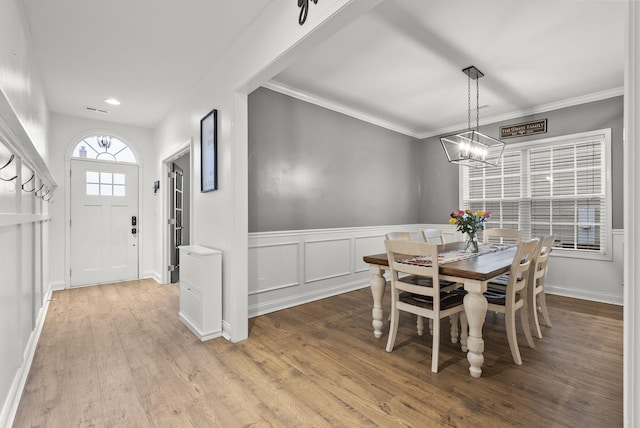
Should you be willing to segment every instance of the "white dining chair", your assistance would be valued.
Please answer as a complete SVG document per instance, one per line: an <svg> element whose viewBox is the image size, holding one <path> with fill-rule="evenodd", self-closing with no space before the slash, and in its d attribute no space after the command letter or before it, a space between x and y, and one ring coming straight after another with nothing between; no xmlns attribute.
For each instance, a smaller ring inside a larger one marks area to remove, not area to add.
<svg viewBox="0 0 640 428"><path fill-rule="evenodd" d="M485 229L483 233L483 243L512 244L519 245L522 240L522 231L517 229L499 228L493 228L489 229ZM508 273L493 280L490 285L504 289L508 281Z"/></svg>
<svg viewBox="0 0 640 428"><path fill-rule="evenodd" d="M488 302L487 310L504 314L508 342L515 365L521 365L522 361L518 346L515 323L516 311L521 310L520 319L527 343L531 348L535 348L529 325L528 304L529 278L530 270L534 268L533 262L538 246L538 239L522 242L518 247L513 259L510 269L506 289L488 288L484 295Z"/></svg>
<svg viewBox="0 0 640 428"><path fill-rule="evenodd" d="M435 229L430 228L421 230L422 236L424 241L428 243L439 244L444 244L445 242L444 236L441 229Z"/></svg>
<svg viewBox="0 0 640 428"><path fill-rule="evenodd" d="M386 348L387 352L392 352L397 334L399 322L400 311L408 312L432 321L432 360L431 371L437 374L440 336L440 319L451 316L451 342L456 344L458 335L457 320L459 316L462 326L463 344L466 340L467 322L464 313L463 299L464 295L460 293L449 293L441 289L440 284L437 245L420 242L393 240L385 240L391 275L391 294L392 300L390 329ZM417 256L428 257L435 262L429 265L423 264L413 264L406 259ZM431 282L431 287L405 281L409 277L423 278Z"/></svg>
<svg viewBox="0 0 640 428"><path fill-rule="evenodd" d="M397 231L395 232L389 232L385 234L387 240L392 240L411 241L411 233L403 231ZM430 280L426 278L409 277L405 278L405 282L413 281L420 284L424 286L431 286ZM424 330L424 319L418 315L416 321L416 327L418 335L422 337ZM457 287L457 285L449 281L442 280L440 285L444 288L450 290ZM433 331L433 323L431 319L429 319L429 329L432 334Z"/></svg>
<svg viewBox="0 0 640 428"><path fill-rule="evenodd" d="M513 244L519 245L522 240L522 231L517 229L499 228L489 228L484 230L483 235L483 242L488 243Z"/></svg>
<svg viewBox="0 0 640 428"><path fill-rule="evenodd" d="M549 255L551 251L553 242L553 236L546 236L540 239L534 260L534 267L530 270L529 289L528 295L529 301L529 311L532 317L533 330L537 338L542 338L538 314L540 312L547 327L552 327L547 308L545 294L545 279L548 269L548 263Z"/></svg>
<svg viewBox="0 0 640 428"><path fill-rule="evenodd" d="M389 232L385 234L387 240L411 240L411 234L410 232L400 231L397 231L393 232Z"/></svg>

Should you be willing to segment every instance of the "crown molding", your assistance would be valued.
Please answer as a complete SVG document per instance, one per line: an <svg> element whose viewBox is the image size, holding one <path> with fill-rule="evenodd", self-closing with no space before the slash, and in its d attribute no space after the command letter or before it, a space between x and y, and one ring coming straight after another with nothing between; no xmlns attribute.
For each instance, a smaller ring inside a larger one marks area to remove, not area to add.
<svg viewBox="0 0 640 428"><path fill-rule="evenodd" d="M515 119L519 119L531 115L538 114L560 109L598 101L624 95L624 87L619 87L613 89L571 98L555 102L520 110L515 111L482 119L479 125L485 125ZM421 139L456 132L468 127L468 123L462 123L456 125L420 133L417 138Z"/></svg>
<svg viewBox="0 0 640 428"><path fill-rule="evenodd" d="M274 80L270 80L261 86L306 102L338 112L375 125L418 139L422 139L455 132L467 128L468 124L464 123L422 132L418 131L361 111L297 89ZM481 126L542 113L620 96L624 95L624 86L603 91L571 98L555 102L485 118L480 121Z"/></svg>
<svg viewBox="0 0 640 428"><path fill-rule="evenodd" d="M419 138L419 132L417 131L379 117L364 113L361 111L321 97L319 97L273 80L271 80L261 85L263 87L318 106L323 107L336 112L341 113L366 122L415 138Z"/></svg>

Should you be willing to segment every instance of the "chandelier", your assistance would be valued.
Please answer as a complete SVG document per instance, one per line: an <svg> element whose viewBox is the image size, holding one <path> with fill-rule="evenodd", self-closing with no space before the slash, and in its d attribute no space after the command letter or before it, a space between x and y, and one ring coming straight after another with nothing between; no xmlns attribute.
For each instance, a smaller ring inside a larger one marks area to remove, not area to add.
<svg viewBox="0 0 640 428"><path fill-rule="evenodd" d="M111 143L111 137L107 136L97 136L96 139L99 147L105 150L109 150Z"/></svg>
<svg viewBox="0 0 640 428"><path fill-rule="evenodd" d="M501 141L495 139L479 132L479 79L485 75L474 66L470 66L462 70L468 77L468 130L463 132L439 138L450 163L455 163L467 166L478 168L489 166L497 166L501 159L505 144ZM476 129L471 129L471 80L476 80Z"/></svg>

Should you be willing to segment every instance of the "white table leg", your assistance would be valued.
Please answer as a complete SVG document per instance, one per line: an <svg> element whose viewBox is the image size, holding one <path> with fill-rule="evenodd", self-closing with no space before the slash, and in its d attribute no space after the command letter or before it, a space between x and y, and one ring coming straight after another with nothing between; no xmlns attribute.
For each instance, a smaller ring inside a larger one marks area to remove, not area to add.
<svg viewBox="0 0 640 428"><path fill-rule="evenodd" d="M466 345L468 349L467 358L470 364L469 370L472 377L480 377L482 372L481 368L484 362L484 341L482 337L482 330L487 310L488 304L486 299L483 294L487 287L486 283L467 279L464 283L464 287L467 292L464 298L464 306L469 328L469 334Z"/></svg>
<svg viewBox="0 0 640 428"><path fill-rule="evenodd" d="M373 319L372 323L374 331L374 336L378 338L382 337L383 317L383 313L382 302L386 284L386 280L383 275L384 271L380 265L369 265L371 274L371 279L370 286L373 298L373 304L372 315Z"/></svg>

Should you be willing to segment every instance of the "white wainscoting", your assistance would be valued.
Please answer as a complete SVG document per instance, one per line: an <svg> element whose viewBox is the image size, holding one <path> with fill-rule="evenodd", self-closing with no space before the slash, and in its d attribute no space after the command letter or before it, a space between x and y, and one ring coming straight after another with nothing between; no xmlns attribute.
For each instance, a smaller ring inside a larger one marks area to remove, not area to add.
<svg viewBox="0 0 640 428"><path fill-rule="evenodd" d="M612 260L592 260L564 257L555 257L552 252L549 261L549 270L545 282L545 287L548 293L589 300L619 305L623 305L623 252L624 230L613 230L612 237Z"/></svg>
<svg viewBox="0 0 640 428"><path fill-rule="evenodd" d="M384 233L395 231L409 231L413 240L421 240L420 230L424 228L441 228L447 241L461 240L462 236L450 224L419 224L409 225L254 233L249 234L249 316L255 316L283 309L368 286L370 277L367 264L363 260L363 256L384 252ZM621 305L623 301L622 266L623 230L615 230L613 234L613 261L589 260L564 257L551 257L546 286L549 293Z"/></svg>
<svg viewBox="0 0 640 428"><path fill-rule="evenodd" d="M251 317L283 309L368 286L370 277L367 264L362 260L365 255L385 252L383 239L386 233L394 231L407 231L412 233L412 239L421 240L420 230L433 225L400 225L389 226L255 233L249 234L249 313ZM432 226L445 229L445 238L452 240L456 233L454 228L448 224Z"/></svg>

